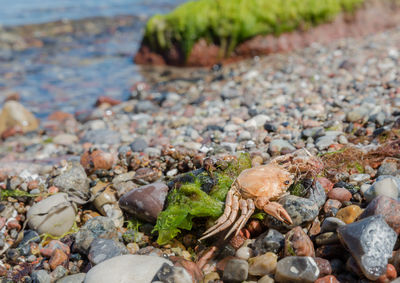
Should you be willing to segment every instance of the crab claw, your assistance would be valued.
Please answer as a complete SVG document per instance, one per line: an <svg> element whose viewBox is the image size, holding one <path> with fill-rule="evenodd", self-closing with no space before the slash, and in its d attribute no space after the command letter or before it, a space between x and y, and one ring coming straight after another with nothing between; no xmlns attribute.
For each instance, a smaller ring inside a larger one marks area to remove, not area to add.
<svg viewBox="0 0 400 283"><path fill-rule="evenodd" d="M276 202L268 202L267 204L263 206L263 210L268 214L285 223L289 225L293 224L293 223L290 216L287 211L286 211L282 205Z"/></svg>

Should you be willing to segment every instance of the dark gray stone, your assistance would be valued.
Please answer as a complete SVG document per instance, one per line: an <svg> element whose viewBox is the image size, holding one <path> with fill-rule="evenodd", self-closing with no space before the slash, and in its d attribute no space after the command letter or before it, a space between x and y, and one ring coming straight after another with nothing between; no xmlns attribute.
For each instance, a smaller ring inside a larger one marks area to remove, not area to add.
<svg viewBox="0 0 400 283"><path fill-rule="evenodd" d="M392 253L397 237L397 235L393 229L389 227L381 215L374 215L339 228L338 231L339 237L341 241L348 249L357 262L362 271L367 278L371 280L376 280L380 276L385 273L388 260L392 255Z"/></svg>
<svg viewBox="0 0 400 283"><path fill-rule="evenodd" d="M107 217L98 216L89 220L80 228L75 237L75 248L82 253L87 254L93 241L97 238L108 239L117 239L117 231L115 226L113 220Z"/></svg>
<svg viewBox="0 0 400 283"><path fill-rule="evenodd" d="M310 192L310 194L308 198L310 200L317 204L317 205L320 209L325 203L327 198L324 187L317 181Z"/></svg>
<svg viewBox="0 0 400 283"><path fill-rule="evenodd" d="M268 231L258 236L255 242L251 245L254 251L254 255L256 256L264 254L267 252L272 252L278 254L281 249L283 248L285 239L283 235L281 233L274 229L269 229Z"/></svg>
<svg viewBox="0 0 400 283"><path fill-rule="evenodd" d="M130 145L130 147L133 152L142 152L146 149L148 145L146 141L142 138L136 138Z"/></svg>
<svg viewBox="0 0 400 283"><path fill-rule="evenodd" d="M192 279L188 272L182 267L175 267L166 263L165 262L157 273L155 279L160 281L164 283L192 283Z"/></svg>
<svg viewBox="0 0 400 283"><path fill-rule="evenodd" d="M249 266L247 261L240 259L232 259L227 262L227 263L224 269L223 276L223 281L225 282L234 283L238 283L242 282L246 280L248 276L248 270Z"/></svg>
<svg viewBox="0 0 400 283"><path fill-rule="evenodd" d="M321 226L321 233L328 232L336 232L336 231L338 228L346 225L346 223L339 219L335 217L329 217L325 218Z"/></svg>
<svg viewBox="0 0 400 283"><path fill-rule="evenodd" d="M107 239L95 238L91 244L89 253L88 257L92 265L96 265L103 261L104 261L113 257L130 253L125 246L121 243L113 239Z"/></svg>
<svg viewBox="0 0 400 283"><path fill-rule="evenodd" d="M290 256L282 259L278 262L275 275L275 281L282 283L297 283L295 282L304 283L311 283L315 281L318 277L320 272L316 262L312 257L294 256Z"/></svg>

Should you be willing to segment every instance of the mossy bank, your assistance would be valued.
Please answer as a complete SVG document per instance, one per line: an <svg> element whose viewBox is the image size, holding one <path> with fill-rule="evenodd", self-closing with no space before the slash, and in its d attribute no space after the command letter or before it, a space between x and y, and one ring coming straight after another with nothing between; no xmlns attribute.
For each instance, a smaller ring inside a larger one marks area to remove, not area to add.
<svg viewBox="0 0 400 283"><path fill-rule="evenodd" d="M375 29L379 29L383 26L387 27L393 20L382 15L390 14L395 0L372 1L368 0L200 0L187 2L166 15L155 15L147 22L141 47L135 59L137 63L144 64L201 65L210 65L210 60L205 59L205 64L201 64L198 53L203 51L203 56L213 57L213 61L223 61L227 58L238 57L238 59L271 52L274 47L270 45L282 35L297 34L303 35L311 32L321 25L333 24L340 25L351 25L358 21L364 22L373 16L371 12L379 7L380 24L374 24ZM242 45L258 37L262 37L270 42L267 46L263 42L265 50L260 50L259 46L250 50ZM300 46L307 45L316 40L317 33L312 39L308 39L304 44L297 38L293 42L298 41ZM346 37L348 33L358 33L351 29L342 35ZM369 10L367 15L360 15L360 11ZM295 45L291 41L286 40L288 45ZM279 48L285 51L285 46ZM381 15L384 8L385 13Z"/></svg>

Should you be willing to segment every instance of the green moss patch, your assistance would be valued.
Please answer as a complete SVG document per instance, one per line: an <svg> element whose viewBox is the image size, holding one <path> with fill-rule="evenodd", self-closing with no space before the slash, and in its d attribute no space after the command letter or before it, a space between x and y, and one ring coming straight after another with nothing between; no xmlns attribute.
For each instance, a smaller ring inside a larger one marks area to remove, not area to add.
<svg viewBox="0 0 400 283"><path fill-rule="evenodd" d="M159 214L154 231L158 231L158 237L157 242L160 244L165 244L178 235L182 229L191 230L193 225L193 218L198 217L208 217L217 218L223 213L224 207L224 202L227 194L235 178L243 170L251 167L251 161L248 154L242 154L237 160L232 162L223 170L219 168L212 172L204 172L196 176L192 176L192 182L180 183L176 183L174 188L169 194L167 200L167 208ZM215 185L208 194L202 190L202 185L206 178L211 178L216 180Z"/></svg>
<svg viewBox="0 0 400 283"><path fill-rule="evenodd" d="M191 1L181 5L169 14L163 15L155 15L148 21L145 29L144 42L155 51L166 50L174 44L178 45L187 57L196 41L202 38L221 46L224 56L232 52L238 44L257 35L265 35L270 34L277 35L300 28L305 29L333 19L338 14L343 11L348 12L352 11L365 0L199 0Z"/></svg>

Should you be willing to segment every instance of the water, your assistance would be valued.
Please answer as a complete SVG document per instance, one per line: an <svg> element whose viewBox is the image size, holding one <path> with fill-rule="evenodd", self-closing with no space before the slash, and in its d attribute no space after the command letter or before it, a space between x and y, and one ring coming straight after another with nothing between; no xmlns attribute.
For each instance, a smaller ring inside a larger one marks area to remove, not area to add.
<svg viewBox="0 0 400 283"><path fill-rule="evenodd" d="M46 37L43 41L43 47L33 47L18 51L0 48L0 104L8 94L15 92L20 94L22 102L41 119L56 110L60 110L72 113L81 110L91 108L98 96L105 95L120 99L126 99L129 95L131 86L136 82L145 80L141 74L141 67L134 64L132 59L140 44L144 25L147 17L155 13L166 13L184 0L154 0L148 1L138 0L42 0L0 0L0 5L8 9L0 9L0 24L7 26L21 26L65 19L73 21L94 17L104 16L111 17L97 20L96 25L100 26L101 21L114 22L118 15L129 14L130 23L112 30L105 28L101 33L74 33L59 37ZM88 22L84 20L83 24Z"/></svg>

